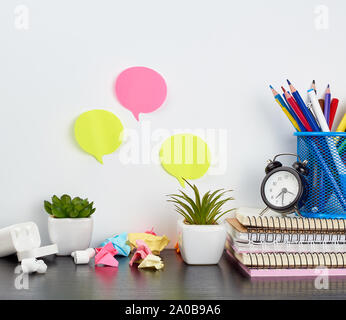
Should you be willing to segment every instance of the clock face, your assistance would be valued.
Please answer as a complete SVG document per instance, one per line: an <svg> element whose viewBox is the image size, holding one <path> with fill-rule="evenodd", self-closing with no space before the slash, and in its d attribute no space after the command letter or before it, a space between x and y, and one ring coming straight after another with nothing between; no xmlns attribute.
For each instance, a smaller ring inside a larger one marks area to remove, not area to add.
<svg viewBox="0 0 346 320"><path fill-rule="evenodd" d="M265 184L264 189L264 195L269 203L271 205L278 208L288 207L296 201L299 194L300 188L300 184L297 178L294 174L289 171L284 170L280 170L275 172L270 175Z"/></svg>

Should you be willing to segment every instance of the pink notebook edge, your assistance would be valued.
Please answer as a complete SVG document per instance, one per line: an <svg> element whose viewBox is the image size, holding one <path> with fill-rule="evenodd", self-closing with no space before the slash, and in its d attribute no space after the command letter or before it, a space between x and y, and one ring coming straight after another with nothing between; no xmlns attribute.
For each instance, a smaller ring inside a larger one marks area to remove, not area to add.
<svg viewBox="0 0 346 320"><path fill-rule="evenodd" d="M248 276L252 278L260 277L264 278L265 277L271 278L280 277L284 278L285 277L316 277L321 275L321 273L315 272L319 269L250 269L237 260L231 252L226 248L226 253L231 260L237 264L237 266L241 268L244 273ZM346 268L341 268L337 269L328 269L328 276L338 277L339 276L346 276Z"/></svg>

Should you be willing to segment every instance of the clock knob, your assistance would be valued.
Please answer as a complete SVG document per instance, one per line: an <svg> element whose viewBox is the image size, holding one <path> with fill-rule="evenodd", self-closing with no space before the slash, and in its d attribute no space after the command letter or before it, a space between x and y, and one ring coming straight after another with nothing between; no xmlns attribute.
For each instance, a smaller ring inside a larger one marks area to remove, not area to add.
<svg viewBox="0 0 346 320"><path fill-rule="evenodd" d="M282 163L278 161L273 161L269 160L269 162L266 168L265 169L265 173L267 174L273 170L277 168L282 167Z"/></svg>
<svg viewBox="0 0 346 320"><path fill-rule="evenodd" d="M306 161L302 162L304 163L298 162L293 163L292 167L298 172L303 175L308 175L309 171L307 167L306 166L307 162Z"/></svg>

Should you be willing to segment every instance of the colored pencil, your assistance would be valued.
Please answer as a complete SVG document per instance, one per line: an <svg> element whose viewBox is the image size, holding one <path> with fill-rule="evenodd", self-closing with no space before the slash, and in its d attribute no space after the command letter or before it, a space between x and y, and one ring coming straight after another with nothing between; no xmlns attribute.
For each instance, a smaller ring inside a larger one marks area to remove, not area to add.
<svg viewBox="0 0 346 320"><path fill-rule="evenodd" d="M322 111L324 114L324 106L325 102L324 99L319 99L318 101L320 105Z"/></svg>
<svg viewBox="0 0 346 320"><path fill-rule="evenodd" d="M301 131L301 130L297 122L293 117L293 116L288 109L286 104L279 93L270 85L270 88L276 101L279 105L292 124L297 131Z"/></svg>
<svg viewBox="0 0 346 320"><path fill-rule="evenodd" d="M342 155L346 149L346 139L345 142L344 140L338 148L338 152Z"/></svg>
<svg viewBox="0 0 346 320"><path fill-rule="evenodd" d="M331 95L329 83L325 93L324 113L325 118L328 124L329 124L330 118L330 109Z"/></svg>
<svg viewBox="0 0 346 320"><path fill-rule="evenodd" d="M316 116L322 131L325 132L330 132L328 124L320 107L320 105L317 99L317 97L313 89L309 89L308 92L309 97L312 104L312 107Z"/></svg>
<svg viewBox="0 0 346 320"><path fill-rule="evenodd" d="M286 91L284 87L281 87L284 93L286 99L288 103L294 111L304 126L307 131L311 132L313 131L309 123L306 119L304 115L300 109L297 103L291 95Z"/></svg>
<svg viewBox="0 0 346 320"><path fill-rule="evenodd" d="M286 108L291 114L291 112L288 107L285 101L281 96L273 87L273 86L269 85L271 86L269 86L275 99L279 101L276 102L281 106L279 107L283 107Z"/></svg>
<svg viewBox="0 0 346 320"><path fill-rule="evenodd" d="M324 113L324 99L319 99L318 101L319 103L323 113ZM317 92L315 80L312 81L311 89L313 89L317 97Z"/></svg>
<svg viewBox="0 0 346 320"><path fill-rule="evenodd" d="M335 98L333 98L331 102L330 109L330 114L329 127L331 131L333 124L337 110L339 102L339 100Z"/></svg>
<svg viewBox="0 0 346 320"><path fill-rule="evenodd" d="M291 114L298 124L302 132L303 131L307 131L306 129L294 111L291 107L289 103L288 103L286 99L285 94L281 95L283 96L285 103L286 101L287 108L290 112ZM288 94L290 94L289 90L288 92L287 90Z"/></svg>
<svg viewBox="0 0 346 320"><path fill-rule="evenodd" d="M314 167L314 173L316 174L316 178L314 182L313 187L319 189L323 189L324 183L324 175L323 171L319 169L319 168L316 164ZM315 98L315 104L317 107L317 112L322 119L325 123L326 127L328 125L326 124L323 112L324 108L324 100L321 101L323 102L316 103L317 98L317 94L316 83L314 79L312 82L311 89L313 90ZM325 194L321 194L317 199L317 204L318 208L323 208L326 202L327 194L326 192ZM310 105L312 109L315 116L315 118L321 129L321 131L323 131L317 115L315 111L314 110L314 106L310 98ZM321 110L317 105L320 104ZM319 176L318 178L318 174L319 172Z"/></svg>
<svg viewBox="0 0 346 320"><path fill-rule="evenodd" d="M318 125L315 120L314 116L313 116L301 97L299 93L288 79L287 81L289 86L292 94L299 107L306 119L310 125L313 131L319 132L320 130L319 126Z"/></svg>
<svg viewBox="0 0 346 320"><path fill-rule="evenodd" d="M307 131L302 123L299 119L298 117L287 101L285 96L286 95L282 94L283 100L285 101L287 109L291 114L293 118L294 118L298 125L300 129L300 131Z"/></svg>
<svg viewBox="0 0 346 320"><path fill-rule="evenodd" d="M346 128L346 113L345 113L342 120L341 121L338 126L336 131L339 132L345 132Z"/></svg>

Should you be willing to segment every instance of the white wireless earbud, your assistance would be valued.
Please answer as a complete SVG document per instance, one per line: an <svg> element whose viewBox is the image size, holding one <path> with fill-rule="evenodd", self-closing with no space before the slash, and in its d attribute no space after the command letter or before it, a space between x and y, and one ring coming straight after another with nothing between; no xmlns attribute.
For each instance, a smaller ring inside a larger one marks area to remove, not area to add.
<svg viewBox="0 0 346 320"><path fill-rule="evenodd" d="M47 265L45 264L43 260L37 260L34 258L28 258L22 260L21 265L22 271L25 273L31 273L35 272L40 273L45 273L47 269Z"/></svg>
<svg viewBox="0 0 346 320"><path fill-rule="evenodd" d="M37 268L36 272L39 273L45 273L47 270L47 266L44 262L43 260L36 260Z"/></svg>
<svg viewBox="0 0 346 320"><path fill-rule="evenodd" d="M76 251L71 253L71 255L74 259L74 263L77 264L88 264L90 260L95 254L95 250L93 248L89 248L85 250Z"/></svg>

